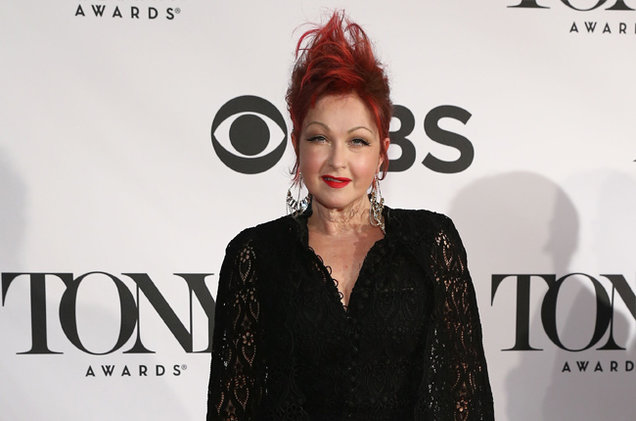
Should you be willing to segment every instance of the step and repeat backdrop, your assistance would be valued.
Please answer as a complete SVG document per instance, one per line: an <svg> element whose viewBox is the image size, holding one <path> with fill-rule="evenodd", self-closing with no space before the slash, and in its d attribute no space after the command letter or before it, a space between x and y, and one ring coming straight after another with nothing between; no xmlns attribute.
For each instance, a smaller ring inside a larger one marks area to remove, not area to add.
<svg viewBox="0 0 636 421"><path fill-rule="evenodd" d="M636 0L358 1L71 0L51 2L27 0L5 4L0 10L0 137L0 420L203 420L218 274L227 242L243 228L283 215L294 157L289 143L290 123L284 100L296 42L308 22L320 22L335 8L342 8L369 33L390 77L395 111L391 127L391 171L381 185L388 205L395 207L431 209L451 215L463 237L478 297L497 420L633 420L636 368Z"/></svg>

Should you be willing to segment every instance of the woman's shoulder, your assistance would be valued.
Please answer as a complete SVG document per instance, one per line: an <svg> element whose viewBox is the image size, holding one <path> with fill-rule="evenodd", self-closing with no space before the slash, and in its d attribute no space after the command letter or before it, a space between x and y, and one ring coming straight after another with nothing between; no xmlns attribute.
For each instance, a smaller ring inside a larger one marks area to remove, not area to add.
<svg viewBox="0 0 636 421"><path fill-rule="evenodd" d="M290 236L293 236L295 232L295 220L290 216L285 216L272 220L250 227L244 229L233 238L228 245L228 250L232 249L245 247L247 245L261 249L282 244L288 243Z"/></svg>
<svg viewBox="0 0 636 421"><path fill-rule="evenodd" d="M428 210L394 209L389 209L387 213L388 219L388 225L396 237L400 238L402 243L418 248L423 247L426 249L435 249L439 250L444 249L447 254L451 250L456 251L463 255L465 252L461 238L451 218L444 214Z"/></svg>
<svg viewBox="0 0 636 421"><path fill-rule="evenodd" d="M411 209L387 208L387 215L388 223L403 235L407 235L420 236L424 234L436 234L453 226L452 220L447 215L433 211L424 209Z"/></svg>

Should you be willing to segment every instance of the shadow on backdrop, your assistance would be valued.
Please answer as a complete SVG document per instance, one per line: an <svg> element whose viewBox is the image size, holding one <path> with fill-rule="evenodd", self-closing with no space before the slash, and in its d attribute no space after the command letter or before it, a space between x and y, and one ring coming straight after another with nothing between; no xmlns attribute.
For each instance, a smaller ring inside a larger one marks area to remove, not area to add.
<svg viewBox="0 0 636 421"><path fill-rule="evenodd" d="M2 199L2 206L0 206L0 271L15 270L20 266L19 257L25 231L26 195L26 186L24 182L17 171L12 165L4 152L0 148L0 196Z"/></svg>
<svg viewBox="0 0 636 421"><path fill-rule="evenodd" d="M611 327L594 346L579 352L561 352L554 366L554 372L561 372L567 360L572 371L554 378L545 395L543 420L607 420L626 421L634 419L636 343L636 316L634 254L633 242L636 235L636 218L633 213L636 208L636 181L625 174L613 171L599 171L579 175L569 182L576 188L584 189L596 186L598 194L594 203L596 212L592 220L593 239L592 243L592 253L597 259L591 264L599 269L597 274L590 274L601 281L605 279L599 274L618 274L624 276L630 288L624 298L615 292L614 299L623 310L614 310ZM563 327L563 342L571 344L571 348L583 348L592 342L597 306L597 296L589 279L579 279L587 288L578 288L576 297ZM609 341L610 332L616 344L625 350L598 350ZM611 287L606 285L606 289L611 300Z"/></svg>
<svg viewBox="0 0 636 421"><path fill-rule="evenodd" d="M613 337L626 350L598 351L609 339L609 329L587 350L576 352L561 349L547 337L541 314L541 304L548 289L546 282L539 278L531 280L528 338L530 346L541 351L501 351L515 344L514 321L487 319L484 329L488 343L489 364L499 419L518 420L633 420L634 378L636 370L626 371L635 359L634 322L636 318L633 300L628 306L631 312L615 312L613 322ZM571 199L559 185L540 175L526 172L513 172L477 180L458 193L449 211L458 226L467 246L471 272L476 283L484 290L490 285L492 274L553 274L557 278L583 269L572 267L572 259L580 242L580 216ZM629 176L605 172L587 177L602 183L591 203L587 203L586 212L597 210L594 220L586 223L586 233L594 233L594 250L582 250L599 260L586 264L585 269L598 268L591 276L601 279L600 273L623 273L632 291L627 300L633 299L633 248L629 247L636 233L633 211L636 207L636 184ZM556 323L559 339L568 349L581 349L590 344L595 325L597 298L591 281L584 276L574 276L564 281L555 305ZM485 305L490 297L481 296L481 313L501 315L514 319L517 302L512 278L504 291L498 291L489 309ZM584 195L590 188L590 179L574 180ZM590 362L586 373L578 373L576 360ZM623 368L611 373L611 361L616 361ZM573 372L561 372L567 360ZM610 282L605 279L602 285L611 294ZM604 371L592 371L600 360Z"/></svg>
<svg viewBox="0 0 636 421"><path fill-rule="evenodd" d="M579 216L570 198L556 183L538 174L527 172L511 172L480 179L460 191L453 201L449 213L455 221L466 244L470 268L475 284L491 293L491 274L556 274L565 272L577 247L579 239ZM489 367L498 418L516 421L545 419L542 403L545 392L555 373L546 373L546 367L553 366L554 354L541 329L531 326L528 335L530 345L543 351L501 351L514 345L515 339L514 319L517 309L515 278L509 278L493 299L494 312L488 307L490 296L480 297ZM539 303L533 298L529 309L528 320L539 311ZM547 288L532 280L530 289L534 292L544 292ZM489 313L498 315L489 319Z"/></svg>
<svg viewBox="0 0 636 421"><path fill-rule="evenodd" d="M0 209L0 272L17 270L21 267L20 256L25 233L26 193L26 185L8 158L6 152L0 149L0 195L2 202ZM9 401L4 401L3 397L14 395L22 383L22 374L5 368L7 361L3 361L0 365L3 380L0 384L0 402L3 414L8 419L19 419L17 407ZM20 337L17 331L22 324L4 312L3 316L4 332L5 344L12 337ZM26 391L16 393L25 397L30 394Z"/></svg>

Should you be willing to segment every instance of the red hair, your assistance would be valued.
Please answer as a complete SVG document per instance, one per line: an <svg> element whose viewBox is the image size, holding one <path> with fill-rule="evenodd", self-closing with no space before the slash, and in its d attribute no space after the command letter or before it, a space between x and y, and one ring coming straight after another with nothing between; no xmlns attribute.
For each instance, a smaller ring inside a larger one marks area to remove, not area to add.
<svg viewBox="0 0 636 421"><path fill-rule="evenodd" d="M344 12L336 11L325 25L307 31L300 37L296 49L296 60L286 98L293 126L291 135L297 145L304 118L308 111L318 99L326 95L356 93L368 107L374 117L381 141L389 136L389 128L392 112L389 84L382 65L375 57L370 41L362 28L345 17ZM388 156L384 143L380 142L381 154L383 158L382 179L388 168ZM296 181L299 175L298 150L296 146L296 161L293 171Z"/></svg>

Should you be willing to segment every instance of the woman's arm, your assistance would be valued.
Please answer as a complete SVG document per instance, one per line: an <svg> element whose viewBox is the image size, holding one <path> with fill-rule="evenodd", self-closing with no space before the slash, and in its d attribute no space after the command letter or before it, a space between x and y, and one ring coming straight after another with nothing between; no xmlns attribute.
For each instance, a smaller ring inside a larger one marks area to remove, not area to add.
<svg viewBox="0 0 636 421"><path fill-rule="evenodd" d="M220 274L215 313L215 322L212 351L211 371L208 392L207 420L240 421L256 419L256 414L264 392L265 366L262 353L262 347L259 347L260 331L259 327L260 305L257 294L256 254L252 241L243 234L236 237L228 246Z"/></svg>
<svg viewBox="0 0 636 421"><path fill-rule="evenodd" d="M482 342L482 334L474 288L467 267L465 250L451 219L443 217L431 249L431 269L435 285L435 308L433 314L433 321L427 343L427 372L420 387L418 406L419 414L426 415L426 419L445 420L494 420L492 396Z"/></svg>

